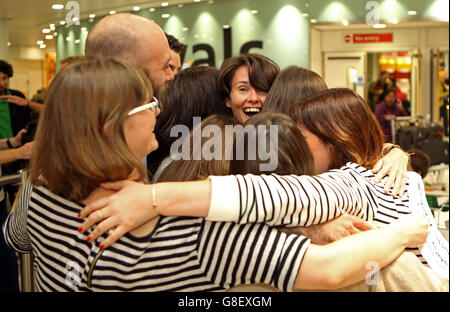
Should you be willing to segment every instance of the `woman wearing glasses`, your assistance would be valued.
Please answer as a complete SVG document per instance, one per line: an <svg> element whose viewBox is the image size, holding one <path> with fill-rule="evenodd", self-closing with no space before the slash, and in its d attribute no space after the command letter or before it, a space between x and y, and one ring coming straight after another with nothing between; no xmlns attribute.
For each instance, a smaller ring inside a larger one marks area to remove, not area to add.
<svg viewBox="0 0 450 312"><path fill-rule="evenodd" d="M149 80L142 72L119 60L101 61L89 61L68 66L58 74L51 86L36 136L36 153L31 163L30 180L22 189L4 227L5 240L19 252L32 252L35 257L36 285L39 291L100 291L224 290L238 284L261 283L270 284L282 290L297 288L332 288L344 286L365 278L365 263L370 260L378 261L381 268L392 260L406 247L412 247L425 241L427 224L422 219L408 218L384 229L347 238L324 248L312 245L306 237L283 233L266 225L240 225L229 223L208 222L201 218L175 217L159 217L143 224L121 238L112 246L105 248L100 241L92 241L83 234L79 214L84 206L112 194L99 186L102 182L122 180L145 182L147 177L139 160L158 146L152 132L158 112L157 103L151 101L153 93ZM178 194L183 194L182 206L189 211L191 202L205 206L199 199L194 200L199 193L208 194L210 188L187 183L182 185L174 183L169 194L159 193L159 203L175 200ZM356 255L351 266L343 251L351 249ZM128 202L121 207L126 211L134 202ZM102 220L106 217L99 210L96 215ZM150 195L156 203L156 192Z"/></svg>

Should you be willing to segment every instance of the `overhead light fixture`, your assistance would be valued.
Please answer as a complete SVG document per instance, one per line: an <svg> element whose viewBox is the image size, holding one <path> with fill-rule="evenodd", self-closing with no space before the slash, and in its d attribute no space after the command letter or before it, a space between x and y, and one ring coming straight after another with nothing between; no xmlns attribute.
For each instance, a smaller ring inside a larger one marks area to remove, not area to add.
<svg viewBox="0 0 450 312"><path fill-rule="evenodd" d="M75 44L79 44L81 42L80 39L76 39L75 42Z"/></svg>
<svg viewBox="0 0 450 312"><path fill-rule="evenodd" d="M37 40L37 45L40 45L44 43L44 41L40 40L38 42Z"/></svg>
<svg viewBox="0 0 450 312"><path fill-rule="evenodd" d="M230 27L230 25L223 25L224 30L225 29L229 29Z"/></svg>
<svg viewBox="0 0 450 312"><path fill-rule="evenodd" d="M200 2L202 0L194 0L194 2Z"/></svg>
<svg viewBox="0 0 450 312"><path fill-rule="evenodd" d="M110 13L108 14L112 15L116 14L116 11L114 10L112 10L108 12Z"/></svg>
<svg viewBox="0 0 450 312"><path fill-rule="evenodd" d="M74 23L78 22L79 20L79 18L77 17L73 17L72 20Z"/></svg>
<svg viewBox="0 0 450 312"><path fill-rule="evenodd" d="M66 41L71 41L72 39L72 38L68 36L67 38L66 36Z"/></svg>
<svg viewBox="0 0 450 312"><path fill-rule="evenodd" d="M310 15L307 13L303 13L302 16L304 17L308 17Z"/></svg>
<svg viewBox="0 0 450 312"><path fill-rule="evenodd" d="M52 9L57 10L59 10L64 9L64 5L62 4L53 4L52 7Z"/></svg>
<svg viewBox="0 0 450 312"><path fill-rule="evenodd" d="M407 12L409 16L410 15L412 16L417 15L417 11L411 10Z"/></svg>
<svg viewBox="0 0 450 312"><path fill-rule="evenodd" d="M178 4L178 7L181 8L183 7L183 4Z"/></svg>
<svg viewBox="0 0 450 312"><path fill-rule="evenodd" d="M87 32L87 27L81 27L81 31L83 32Z"/></svg>
<svg viewBox="0 0 450 312"><path fill-rule="evenodd" d="M45 49L46 48L46 44L41 44L40 47L41 49Z"/></svg>
<svg viewBox="0 0 450 312"><path fill-rule="evenodd" d="M140 11L140 7L139 6L135 6L134 8L133 6L133 11Z"/></svg>
<svg viewBox="0 0 450 312"><path fill-rule="evenodd" d="M89 17L91 19L95 18L96 16L96 14L90 14Z"/></svg>
<svg viewBox="0 0 450 312"><path fill-rule="evenodd" d="M183 27L182 30L183 31L185 32L189 30L189 28L187 27Z"/></svg>
<svg viewBox="0 0 450 312"><path fill-rule="evenodd" d="M11 42L7 42L7 46L10 47L11 46Z"/></svg>
<svg viewBox="0 0 450 312"><path fill-rule="evenodd" d="M51 32L51 30L49 29L44 29L43 28L42 33L46 34Z"/></svg>
<svg viewBox="0 0 450 312"><path fill-rule="evenodd" d="M59 25L60 24L61 25L65 25L65 21L60 21Z"/></svg>
<svg viewBox="0 0 450 312"><path fill-rule="evenodd" d="M168 6L168 2L163 2L162 1L161 6L164 7Z"/></svg>
<svg viewBox="0 0 450 312"><path fill-rule="evenodd" d="M348 26L349 24L348 20L343 20L342 23L344 26Z"/></svg>
<svg viewBox="0 0 450 312"><path fill-rule="evenodd" d="M49 40L53 39L53 35L47 35L46 34L45 39Z"/></svg>
<svg viewBox="0 0 450 312"><path fill-rule="evenodd" d="M373 28L381 29L382 28L386 28L386 25L384 24L375 24L374 23Z"/></svg>
<svg viewBox="0 0 450 312"><path fill-rule="evenodd" d="M251 10L251 12L250 10L251 14L257 14L258 12L258 10Z"/></svg>
<svg viewBox="0 0 450 312"><path fill-rule="evenodd" d="M59 34L57 32L54 32L53 36L55 37Z"/></svg>
<svg viewBox="0 0 450 312"><path fill-rule="evenodd" d="M170 16L170 14L164 13L166 14L162 14L161 17L164 18L169 18Z"/></svg>
<svg viewBox="0 0 450 312"><path fill-rule="evenodd" d="M396 18L391 18L390 21L392 24L398 24L398 19Z"/></svg>
<svg viewBox="0 0 450 312"><path fill-rule="evenodd" d="M54 30L53 29L55 28L55 24L51 24L49 25L50 29Z"/></svg>
<svg viewBox="0 0 450 312"><path fill-rule="evenodd" d="M315 19L310 19L310 23L317 23L317 20Z"/></svg>

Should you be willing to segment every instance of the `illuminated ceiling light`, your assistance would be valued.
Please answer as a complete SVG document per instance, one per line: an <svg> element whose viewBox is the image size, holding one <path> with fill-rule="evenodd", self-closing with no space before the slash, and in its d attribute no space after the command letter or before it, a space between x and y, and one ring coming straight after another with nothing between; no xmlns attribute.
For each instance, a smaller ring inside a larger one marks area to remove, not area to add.
<svg viewBox="0 0 450 312"><path fill-rule="evenodd" d="M64 9L64 5L62 4L53 4L52 7L52 9L57 10L59 10Z"/></svg>
<svg viewBox="0 0 450 312"><path fill-rule="evenodd" d="M168 2L163 2L162 1L161 6L164 7L168 6Z"/></svg>
<svg viewBox="0 0 450 312"><path fill-rule="evenodd" d="M187 27L183 27L182 30L183 31L185 32L189 30L189 28Z"/></svg>
<svg viewBox="0 0 450 312"><path fill-rule="evenodd" d="M411 10L407 12L409 16L410 15L412 16L417 15L417 11Z"/></svg>
<svg viewBox="0 0 450 312"><path fill-rule="evenodd" d="M72 20L74 23L78 22L79 20L79 18L77 17L73 17Z"/></svg>
<svg viewBox="0 0 450 312"><path fill-rule="evenodd" d="M215 1L211 0L207 3L211 4L214 3L214 2Z"/></svg>
<svg viewBox="0 0 450 312"><path fill-rule="evenodd" d="M161 17L164 18L169 18L170 16L170 14L164 13L166 14L162 14Z"/></svg>
<svg viewBox="0 0 450 312"><path fill-rule="evenodd" d="M374 23L373 28L381 29L382 28L386 28L386 25L384 24L375 24Z"/></svg>
<svg viewBox="0 0 450 312"><path fill-rule="evenodd" d="M46 44L41 44L40 47L41 49L45 49L46 48Z"/></svg>
<svg viewBox="0 0 450 312"><path fill-rule="evenodd" d="M304 17L308 17L310 15L307 13L303 13L302 16Z"/></svg>
<svg viewBox="0 0 450 312"><path fill-rule="evenodd" d="M89 17L91 19L95 18L96 16L96 14L90 14Z"/></svg>
<svg viewBox="0 0 450 312"><path fill-rule="evenodd" d="M49 40L53 39L53 35L47 35L46 34L45 39Z"/></svg>
<svg viewBox="0 0 450 312"><path fill-rule="evenodd" d="M391 64L395 64L395 60L393 59L389 59L388 63Z"/></svg>
<svg viewBox="0 0 450 312"><path fill-rule="evenodd" d="M44 43L44 41L40 40L38 42L37 40L37 45L40 45Z"/></svg>
<svg viewBox="0 0 450 312"><path fill-rule="evenodd" d="M71 41L73 39L70 37L66 37L66 41Z"/></svg>
<svg viewBox="0 0 450 312"><path fill-rule="evenodd" d="M251 10L251 12L250 10L251 14L258 14L258 10Z"/></svg>
<svg viewBox="0 0 450 312"><path fill-rule="evenodd" d="M75 42L75 44L79 44L81 42L80 39L76 39Z"/></svg>
<svg viewBox="0 0 450 312"><path fill-rule="evenodd" d="M112 10L108 12L110 13L108 14L112 15L116 14L116 11L114 10Z"/></svg>
<svg viewBox="0 0 450 312"><path fill-rule="evenodd" d="M9 48L11 46L11 42L8 42L7 45Z"/></svg>
<svg viewBox="0 0 450 312"><path fill-rule="evenodd" d="M183 7L183 4L179 4L178 7L181 8Z"/></svg>
<svg viewBox="0 0 450 312"><path fill-rule="evenodd" d="M200 2L202 0L194 0L194 2Z"/></svg>
<svg viewBox="0 0 450 312"><path fill-rule="evenodd" d="M81 31L83 32L87 32L87 27L81 27Z"/></svg>
<svg viewBox="0 0 450 312"><path fill-rule="evenodd" d="M60 21L59 25L60 24L61 25L65 25L65 21Z"/></svg>
<svg viewBox="0 0 450 312"><path fill-rule="evenodd" d="M140 7L139 6L135 6L134 8L133 6L133 11L140 11Z"/></svg>
<svg viewBox="0 0 450 312"><path fill-rule="evenodd" d="M349 24L348 20L343 20L342 23L344 26L348 26Z"/></svg>
<svg viewBox="0 0 450 312"><path fill-rule="evenodd" d="M50 24L49 26L51 30L54 30L55 28L55 24Z"/></svg>
<svg viewBox="0 0 450 312"><path fill-rule="evenodd" d="M230 27L230 25L223 25L224 30L225 29L229 29Z"/></svg>
<svg viewBox="0 0 450 312"><path fill-rule="evenodd" d="M310 19L310 23L317 23L317 20L315 19Z"/></svg>
<svg viewBox="0 0 450 312"><path fill-rule="evenodd" d="M398 24L398 19L396 18L391 18L390 21L392 24Z"/></svg>
<svg viewBox="0 0 450 312"><path fill-rule="evenodd" d="M155 8L150 8L149 10L150 12L154 12L155 10Z"/></svg>
<svg viewBox="0 0 450 312"><path fill-rule="evenodd" d="M57 32L54 32L53 36L55 37L59 34Z"/></svg>
<svg viewBox="0 0 450 312"><path fill-rule="evenodd" d="M50 33L51 30L49 29L43 29L42 32L43 33L45 34Z"/></svg>
<svg viewBox="0 0 450 312"><path fill-rule="evenodd" d="M91 23L95 21L92 17L90 20L89 18L89 22L91 22Z"/></svg>

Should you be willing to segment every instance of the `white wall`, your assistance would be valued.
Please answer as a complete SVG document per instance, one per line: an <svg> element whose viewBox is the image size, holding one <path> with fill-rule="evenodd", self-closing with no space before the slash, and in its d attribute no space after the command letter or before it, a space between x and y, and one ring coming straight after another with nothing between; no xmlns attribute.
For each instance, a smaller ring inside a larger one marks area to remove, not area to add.
<svg viewBox="0 0 450 312"><path fill-rule="evenodd" d="M27 98L31 98L37 91L43 87L44 83L44 60L36 60L14 59L10 58L9 61L13 67L14 72L14 76L10 80L9 87L20 91L24 93Z"/></svg>
<svg viewBox="0 0 450 312"><path fill-rule="evenodd" d="M379 29L367 28L363 29L329 30L318 30L312 27L310 49L311 69L322 75L323 53L326 52L361 51L367 52L410 51L414 49L420 49L421 53L421 85L422 115L430 114L430 78L431 50L436 48L448 50L449 46L449 28L438 26L418 26L409 28L391 28ZM344 39L345 35L356 33L393 33L393 43L378 43L356 44L345 43ZM345 79L345 73L343 73L343 79ZM318 39L320 43L315 42Z"/></svg>

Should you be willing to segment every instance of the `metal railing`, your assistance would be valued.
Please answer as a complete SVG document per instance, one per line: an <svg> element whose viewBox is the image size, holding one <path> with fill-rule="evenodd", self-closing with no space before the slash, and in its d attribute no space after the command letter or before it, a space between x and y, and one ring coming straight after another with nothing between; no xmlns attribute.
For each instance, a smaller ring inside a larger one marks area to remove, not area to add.
<svg viewBox="0 0 450 312"><path fill-rule="evenodd" d="M20 264L19 269L19 284L21 292L34 292L34 278L33 261L33 257L31 253L24 254L20 253L19 256L19 260ZM27 178L27 170L21 170L19 174L4 176L0 176L0 186L19 183L23 186L26 182Z"/></svg>

